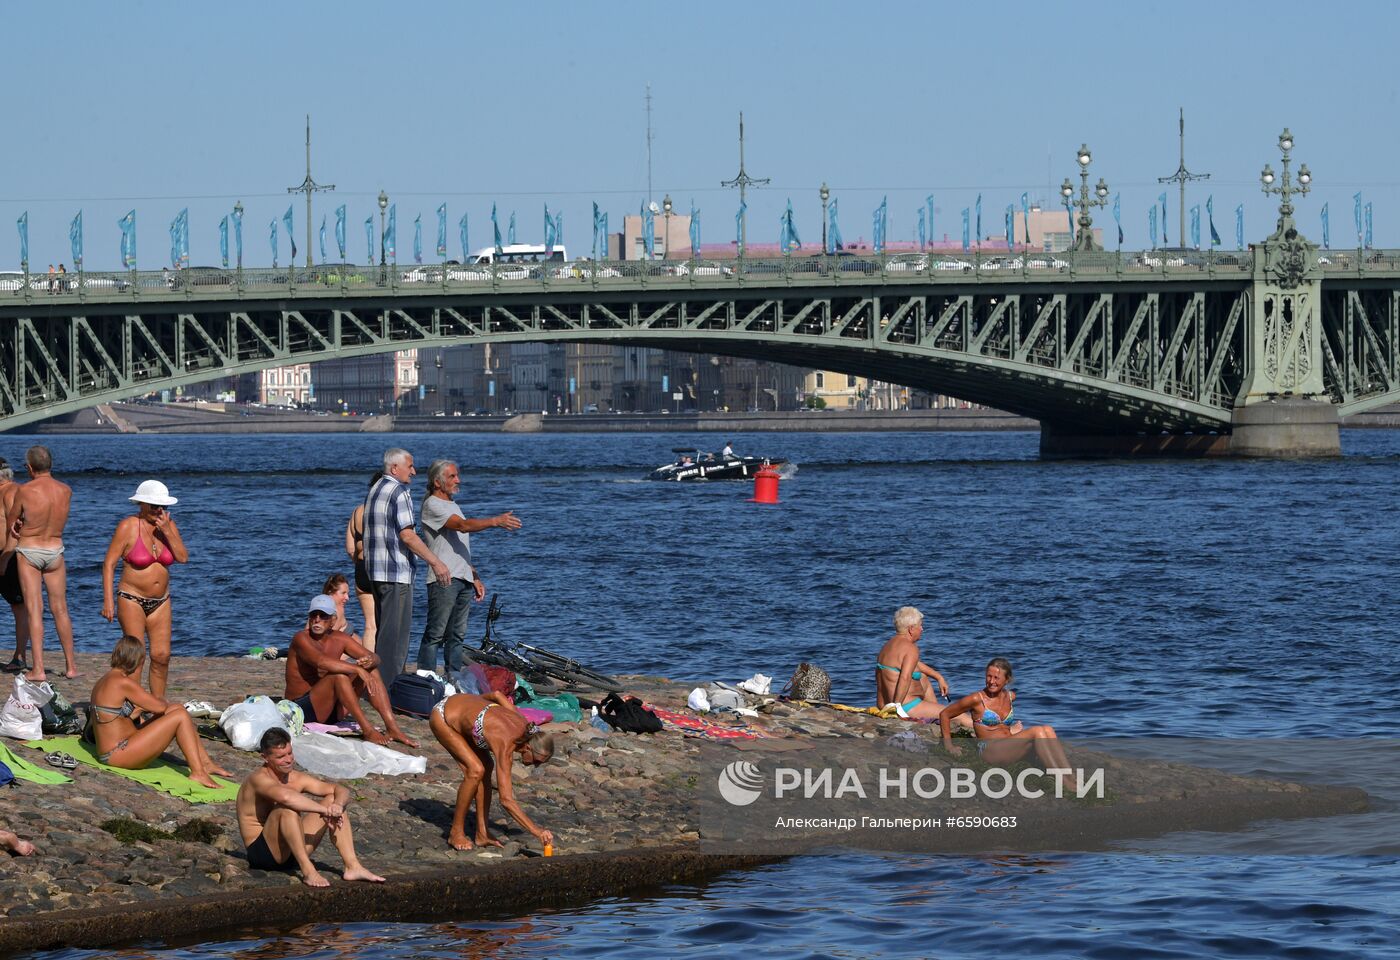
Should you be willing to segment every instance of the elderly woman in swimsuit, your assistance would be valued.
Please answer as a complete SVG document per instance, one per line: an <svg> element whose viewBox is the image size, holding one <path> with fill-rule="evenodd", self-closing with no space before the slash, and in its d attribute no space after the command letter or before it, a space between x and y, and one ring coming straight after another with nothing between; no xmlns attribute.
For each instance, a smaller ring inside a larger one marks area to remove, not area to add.
<svg viewBox="0 0 1400 960"><path fill-rule="evenodd" d="M166 508L178 502L159 481L148 480L141 483L130 500L138 504L138 513L119 522L109 546L103 565L104 602L102 616L110 622L116 616L125 634L148 640L150 647L149 689L155 697L163 697L166 689L171 653L171 604L169 592L169 568L172 564L188 562L188 554L175 521ZM113 600L113 576L118 559L124 560L122 575Z"/></svg>
<svg viewBox="0 0 1400 960"><path fill-rule="evenodd" d="M894 618L896 633L880 650L876 665L877 701L879 706L898 704L902 715L910 719L929 721L938 718L941 707L929 678L938 684L938 693L946 698L948 691L946 680L940 673L921 661L918 643L923 633L923 614L916 607L906 606L896 611Z"/></svg>
<svg viewBox="0 0 1400 960"><path fill-rule="evenodd" d="M546 762L553 755L553 738L525 719L502 693L494 692L488 697L471 694L456 694L437 703L430 714L431 731L461 767L465 778L459 788L448 843L457 850L471 850L474 844L465 833L465 817L473 799L477 807L475 845L501 845L500 841L488 835L487 823L491 794L491 774L494 765L501 804L521 826L546 845L553 844L553 834L533 823L515 800L511 776L512 759L517 753L524 764L537 765Z"/></svg>
<svg viewBox="0 0 1400 960"><path fill-rule="evenodd" d="M125 769L143 769L169 748L172 742L177 742L190 767L190 779L208 788L218 788L211 774L229 777L229 771L213 763L204 748L189 713L181 705L171 704L147 692L139 683L139 674L146 656L143 641L127 634L115 646L110 662L112 667L94 686L90 700L91 733L101 763ZM138 728L132 718L143 711L156 716Z"/></svg>
<svg viewBox="0 0 1400 960"><path fill-rule="evenodd" d="M1016 762L1033 750L1037 759L1045 769L1070 769L1069 761L1052 725L1024 727L1013 719L1013 704L1016 694L1007 688L1013 677L1012 665L1005 658L995 657L986 666L984 688L960 699L944 708L939 716L943 726L943 746L956 757L961 754L960 748L953 745L949 723L953 717L969 712L973 720L973 728L983 759L992 764L1007 764Z"/></svg>

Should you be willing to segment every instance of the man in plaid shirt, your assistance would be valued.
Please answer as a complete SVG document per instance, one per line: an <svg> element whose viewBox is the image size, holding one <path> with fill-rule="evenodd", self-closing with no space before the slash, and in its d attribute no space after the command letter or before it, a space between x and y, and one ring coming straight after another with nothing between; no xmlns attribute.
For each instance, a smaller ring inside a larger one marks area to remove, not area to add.
<svg viewBox="0 0 1400 960"><path fill-rule="evenodd" d="M425 560L440 584L451 583L449 568L431 552L415 532L415 515L409 484L416 472L412 455L403 449L393 448L384 453L383 477L371 488L365 503L364 518L364 540L365 564L372 584L378 630L375 651L380 658L379 669L386 688L404 668L409 647L413 604L413 554Z"/></svg>

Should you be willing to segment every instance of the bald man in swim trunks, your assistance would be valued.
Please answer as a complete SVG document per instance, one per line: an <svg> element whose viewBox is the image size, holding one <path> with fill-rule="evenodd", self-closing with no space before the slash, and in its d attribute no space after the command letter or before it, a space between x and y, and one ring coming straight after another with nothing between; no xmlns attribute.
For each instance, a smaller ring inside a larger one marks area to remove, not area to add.
<svg viewBox="0 0 1400 960"><path fill-rule="evenodd" d="M47 592L50 612L66 659L66 678L78 677L74 654L73 633L66 600L66 568L64 560L63 534L69 514L72 492L70 487L52 477L52 455L46 447L35 445L26 452L26 464L32 480L22 486L15 498L14 514L7 514L11 536L17 538L15 550L28 621L28 631L33 654L33 667L27 675L31 680L42 681L47 678L43 661L43 600Z"/></svg>

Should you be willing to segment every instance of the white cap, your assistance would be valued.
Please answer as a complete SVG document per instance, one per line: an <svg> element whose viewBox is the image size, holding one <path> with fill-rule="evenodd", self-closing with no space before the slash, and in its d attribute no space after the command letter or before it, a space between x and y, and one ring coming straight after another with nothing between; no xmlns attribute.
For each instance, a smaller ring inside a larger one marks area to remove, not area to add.
<svg viewBox="0 0 1400 960"><path fill-rule="evenodd" d="M156 480L146 480L139 485L134 495L128 499L133 502L144 503L160 506L172 506L178 503L178 499L170 496L166 485Z"/></svg>

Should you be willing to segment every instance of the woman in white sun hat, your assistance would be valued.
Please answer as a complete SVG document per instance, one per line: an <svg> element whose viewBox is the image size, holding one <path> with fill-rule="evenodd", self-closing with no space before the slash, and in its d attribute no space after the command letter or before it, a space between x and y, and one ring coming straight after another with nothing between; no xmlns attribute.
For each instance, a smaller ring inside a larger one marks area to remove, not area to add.
<svg viewBox="0 0 1400 960"><path fill-rule="evenodd" d="M138 513L119 522L104 559L104 604L102 614L109 622L116 616L124 633L145 640L149 648L149 690L160 699L165 696L171 651L171 604L169 592L169 566L188 561L188 554L175 521L167 508L177 503L164 484L156 480L146 480L141 483L130 500L138 505ZM118 559L125 561L114 601L113 578Z"/></svg>

